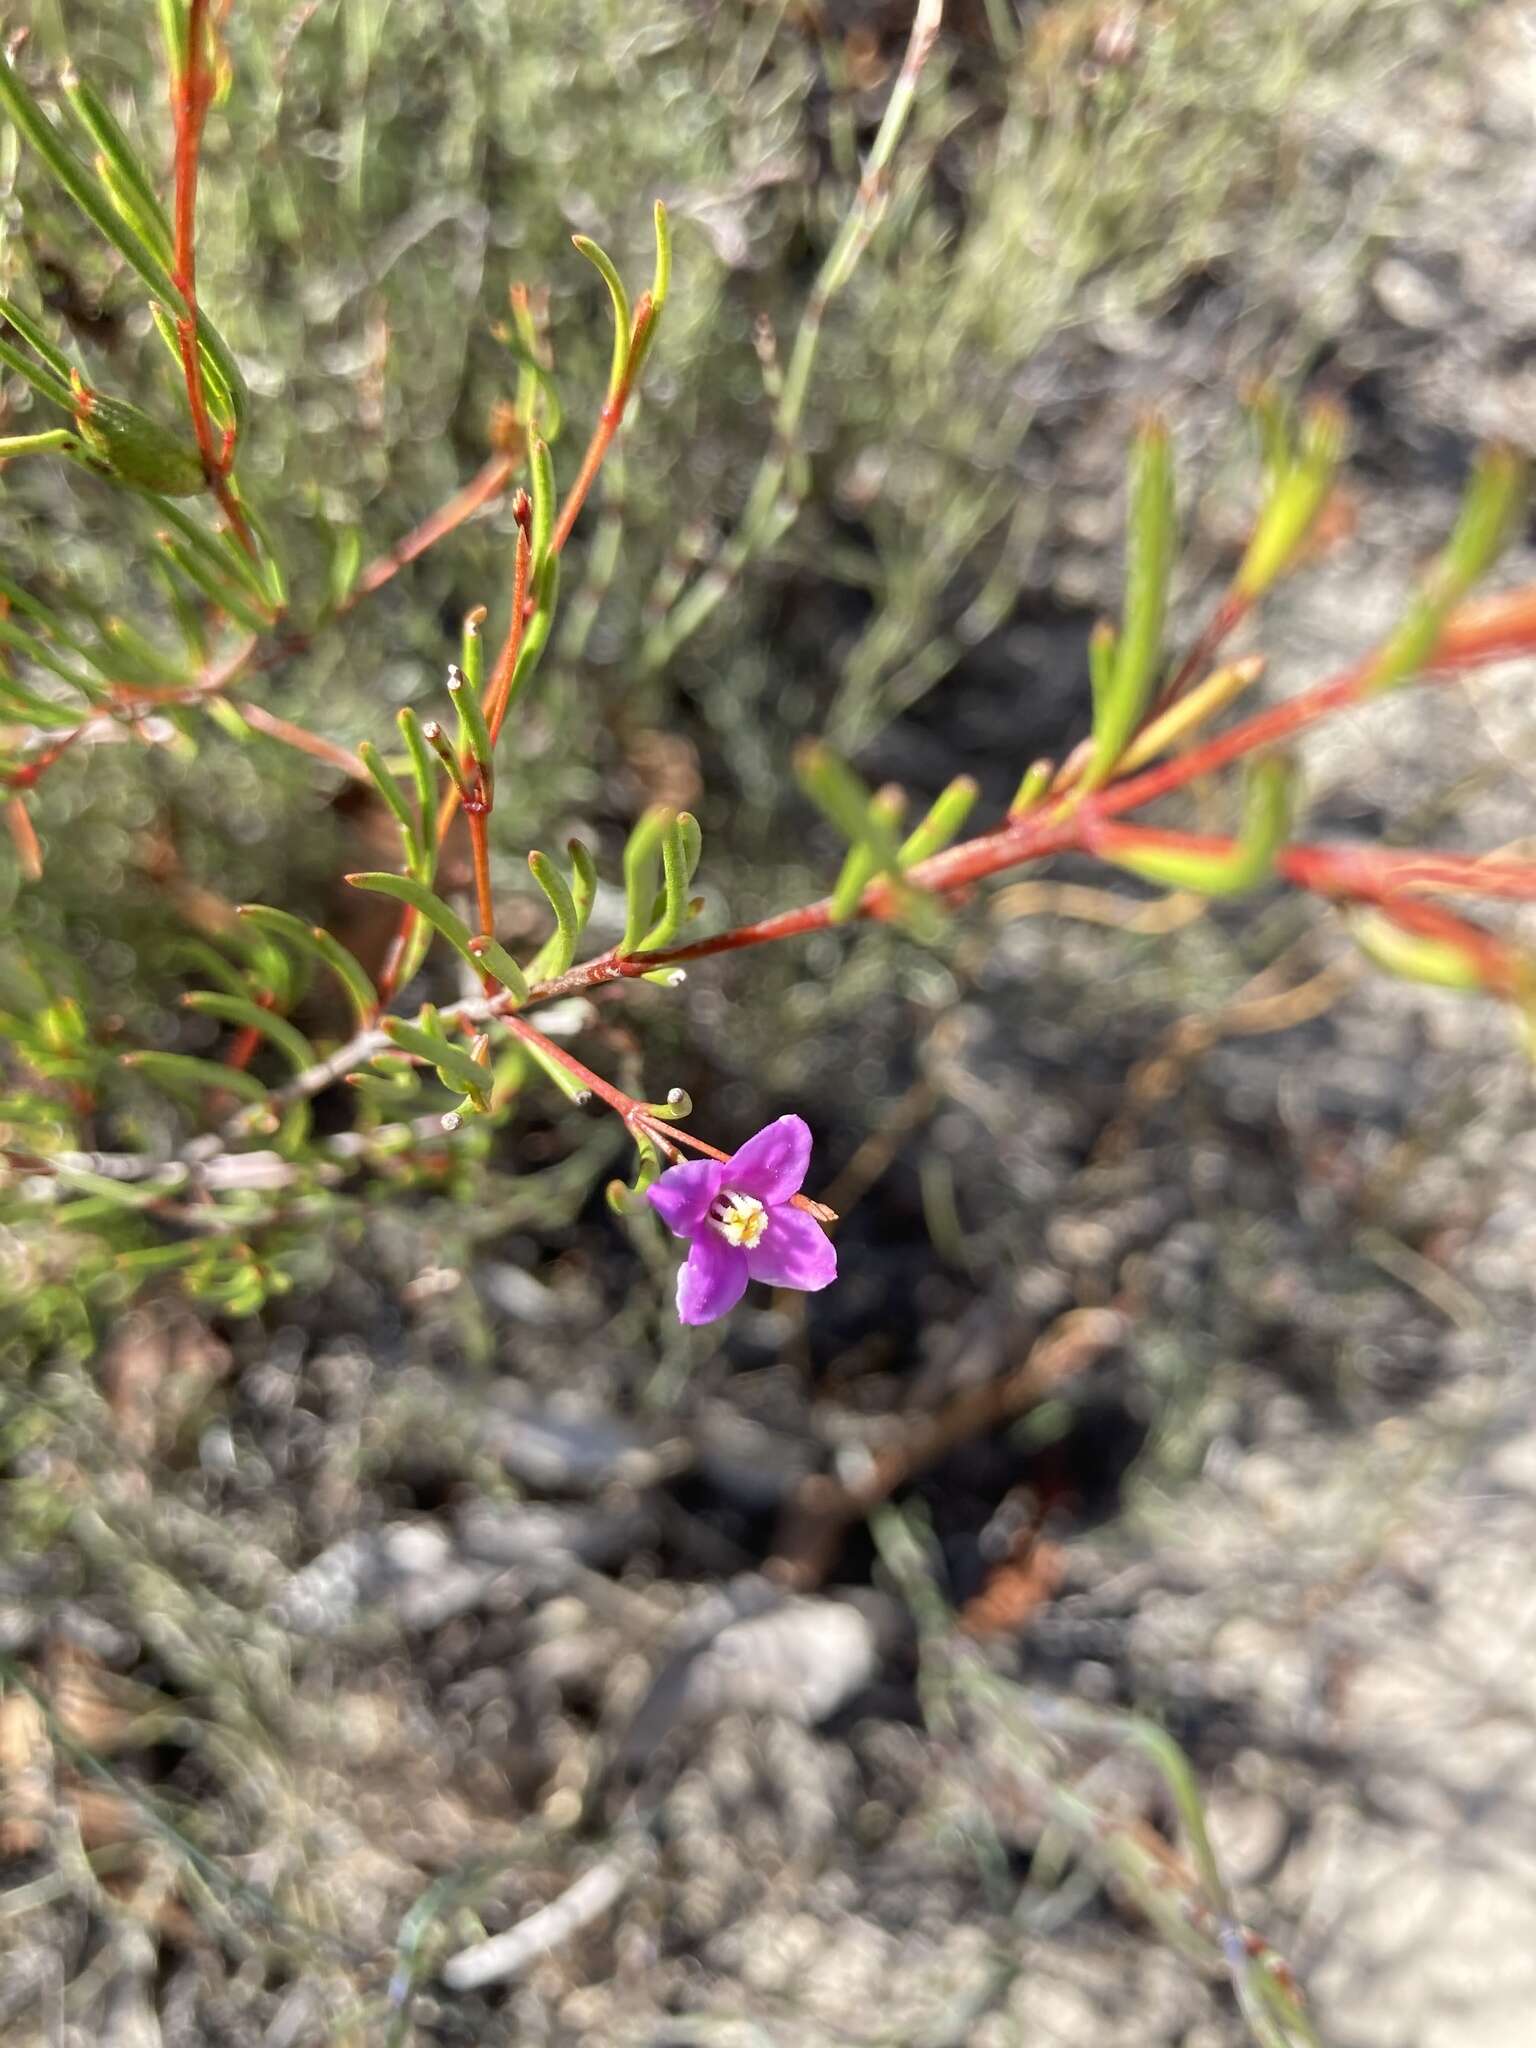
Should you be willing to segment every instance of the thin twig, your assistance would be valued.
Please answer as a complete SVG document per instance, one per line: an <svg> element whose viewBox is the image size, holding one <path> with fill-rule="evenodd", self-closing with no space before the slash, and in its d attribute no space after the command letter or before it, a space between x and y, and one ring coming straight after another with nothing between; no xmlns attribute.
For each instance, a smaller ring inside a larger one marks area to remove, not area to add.
<svg viewBox="0 0 1536 2048"><path fill-rule="evenodd" d="M456 1953L442 1967L441 1980L449 1991L466 1992L509 1980L607 1913L644 1868L649 1858L648 1836L634 1830L555 1899L504 1932Z"/></svg>

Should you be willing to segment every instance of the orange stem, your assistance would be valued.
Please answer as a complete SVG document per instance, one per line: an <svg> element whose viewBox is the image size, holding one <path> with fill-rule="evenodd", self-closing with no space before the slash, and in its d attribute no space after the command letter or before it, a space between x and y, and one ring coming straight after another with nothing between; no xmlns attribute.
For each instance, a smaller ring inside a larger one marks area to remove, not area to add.
<svg viewBox="0 0 1536 2048"><path fill-rule="evenodd" d="M344 612L388 582L400 571L503 492L517 467L513 456L496 453L466 485L401 540L365 568L340 611Z"/></svg>
<svg viewBox="0 0 1536 2048"><path fill-rule="evenodd" d="M209 29L207 0L189 0L185 69L172 85L175 134L172 276L185 302L186 312L175 321L194 434L208 485L238 542L252 561L260 560L257 544L227 478L234 454L234 433L226 434L218 447L207 403L199 341L199 315L196 286L195 212L202 134L214 86L207 67Z"/></svg>

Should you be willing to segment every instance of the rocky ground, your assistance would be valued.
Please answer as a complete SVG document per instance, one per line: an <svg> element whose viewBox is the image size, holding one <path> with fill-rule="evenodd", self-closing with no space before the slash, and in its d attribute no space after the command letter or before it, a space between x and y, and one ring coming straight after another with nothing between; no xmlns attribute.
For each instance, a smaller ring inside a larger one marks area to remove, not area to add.
<svg viewBox="0 0 1536 2048"><path fill-rule="evenodd" d="M1065 869L1000 892L930 961L874 934L826 1001L806 1001L792 1099L817 1130L823 1189L844 1213L842 1283L802 1318L752 1309L706 1344L654 1352L617 1300L633 1250L598 1205L496 1230L467 1269L434 1259L429 1218L383 1217L329 1295L265 1330L220 1335L154 1308L120 1326L93 1389L43 1387L96 1491L50 1550L4 1572L0 1646L49 1678L50 1713L13 1689L2 1706L0 2025L23 2048L307 2048L307 2043L816 2044L1226 2048L1251 2038L1169 1871L1170 1924L1048 1828L1048 1785L1074 1785L1110 1832L1153 1857L1175 1835L1167 1783L1105 1741L1065 1739L1040 1777L1009 1765L1011 1694L1150 1714L1188 1754L1236 1910L1289 1964L1333 2048L1518 2048L1536 2005L1536 1430L1532 1426L1536 1171L1528 1063L1508 1014L1359 972L1349 940L1310 905L1166 908ZM1353 296L1337 363L1359 429L1359 530L1273 611L1265 689L1284 694L1364 647L1453 508L1471 442L1536 424L1536 23L1513 7L1482 9L1465 59L1407 100L1386 79L1336 132L1340 178L1406 162L1427 187L1347 277L1212 283L1164 320L1071 343L1101 396L1060 454L1063 512L1029 609L888 730L878 769L927 780L1028 748L1020 701L1056 745L1085 624L1114 583L1084 524L1137 402L1158 392L1197 446L1238 373L1323 288ZM1527 674L1491 672L1471 685L1396 698L1317 738L1305 757L1318 830L1490 848L1533 838L1536 736ZM924 1532L965 1652L939 1704L909 1607L850 1498L886 1458L902 1526ZM1092 1338L1072 1367L940 1443L923 1424L1020 1369L1074 1311ZM717 1076L753 966L719 969ZM68 1458L31 1478L71 1498Z"/></svg>

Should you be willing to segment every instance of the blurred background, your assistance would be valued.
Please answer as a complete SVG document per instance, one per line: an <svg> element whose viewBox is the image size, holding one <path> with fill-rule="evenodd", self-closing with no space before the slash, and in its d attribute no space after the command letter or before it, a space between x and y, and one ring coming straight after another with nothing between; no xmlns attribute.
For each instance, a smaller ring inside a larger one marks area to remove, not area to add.
<svg viewBox="0 0 1536 2048"><path fill-rule="evenodd" d="M1530 2038L1536 1465L1529 1396L1536 1174L1526 1054L1495 1007L1370 976L1316 902L1166 900L1065 862L969 905L931 948L873 929L701 963L680 994L634 983L594 1015L582 1056L651 1099L685 1086L698 1130L726 1149L791 1108L816 1132L812 1190L841 1211L839 1285L817 1298L762 1296L705 1332L676 1327L669 1243L604 1205L627 1150L617 1123L537 1092L462 1170L404 1171L289 1233L294 1292L239 1321L201 1314L168 1289L120 1312L83 1312L67 1261L15 1281L0 1403L0 2020L17 2043L961 2043L1216 2048L1252 2038L1227 1982L1126 1896L1091 1879L922 1712L912 1625L858 1513L804 1517L819 1475L854 1491L871 1468L930 1543L935 1581L985 1668L1090 1706L1148 1713L1184 1746L1239 1910L1298 1974L1321 2038L1355 2048L1498 2048ZM885 215L819 333L792 522L685 641L657 634L673 593L729 536L772 437L773 394L897 76L912 6L670 0L234 0L201 190L200 286L253 391L240 475L313 609L342 547L377 555L474 475L517 371L498 335L514 283L545 293L568 483L605 386L609 312L572 232L647 276L653 199L674 219L674 292L635 415L569 550L561 625L498 778L493 879L515 950L545 929L525 853L580 833L612 875L632 820L655 800L698 813L709 919L733 924L824 894L841 856L787 768L805 732L926 800L964 771L998 817L1029 760L1087 732L1087 632L1119 600L1126 441L1152 403L1175 428L1186 539L1175 626L1198 626L1245 540L1256 466L1240 394L1260 374L1341 397L1355 446L1327 546L1265 613L1266 692L1288 694L1368 647L1450 520L1477 442L1536 439L1536 20L1496 0L952 1L891 169ZM106 1041L209 1051L182 1010L190 937L255 898L377 946L343 872L385 864L375 811L323 763L201 725L176 747L98 746L40 784L41 882L0 861L0 1008L40 985L77 994ZM1536 742L1526 678L1501 673L1357 714L1306 749L1310 818L1334 835L1482 849L1530 839ZM437 697L467 609L504 598L514 525L501 501L271 672L257 701L352 748ZM0 289L31 276L66 339L112 387L167 401L174 379L132 290L6 131ZM3 566L30 589L72 584L141 626L161 616L126 499L38 460L4 471ZM103 0L32 0L32 75L72 58L158 165L170 139L152 10ZM520 1922L596 1866L614 1891L544 1955L487 1984L443 1983L444 1959ZM1014 1386L981 1428L923 1431L979 1388L1007 1386L1063 1312L1115 1308L1124 1332L1056 1389ZM1142 1844L1172 1837L1165 1789L1091 1743L1071 1782Z"/></svg>

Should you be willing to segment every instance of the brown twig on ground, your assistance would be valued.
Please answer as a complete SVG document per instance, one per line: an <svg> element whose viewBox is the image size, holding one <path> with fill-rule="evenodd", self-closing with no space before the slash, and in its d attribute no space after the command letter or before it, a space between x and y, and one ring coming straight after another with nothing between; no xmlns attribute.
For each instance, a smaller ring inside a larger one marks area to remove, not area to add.
<svg viewBox="0 0 1536 2048"><path fill-rule="evenodd" d="M896 1491L960 1445L1016 1419L1064 1383L1087 1369L1123 1338L1129 1326L1127 1316L1112 1308L1069 1310L1046 1329L1017 1368L988 1383L956 1394L933 1414L914 1420L901 1441L872 1455L858 1477L840 1480L817 1474L801 1482L787 1507L766 1572L781 1584L802 1592L821 1583L834 1564L847 1529L889 1499Z"/></svg>

